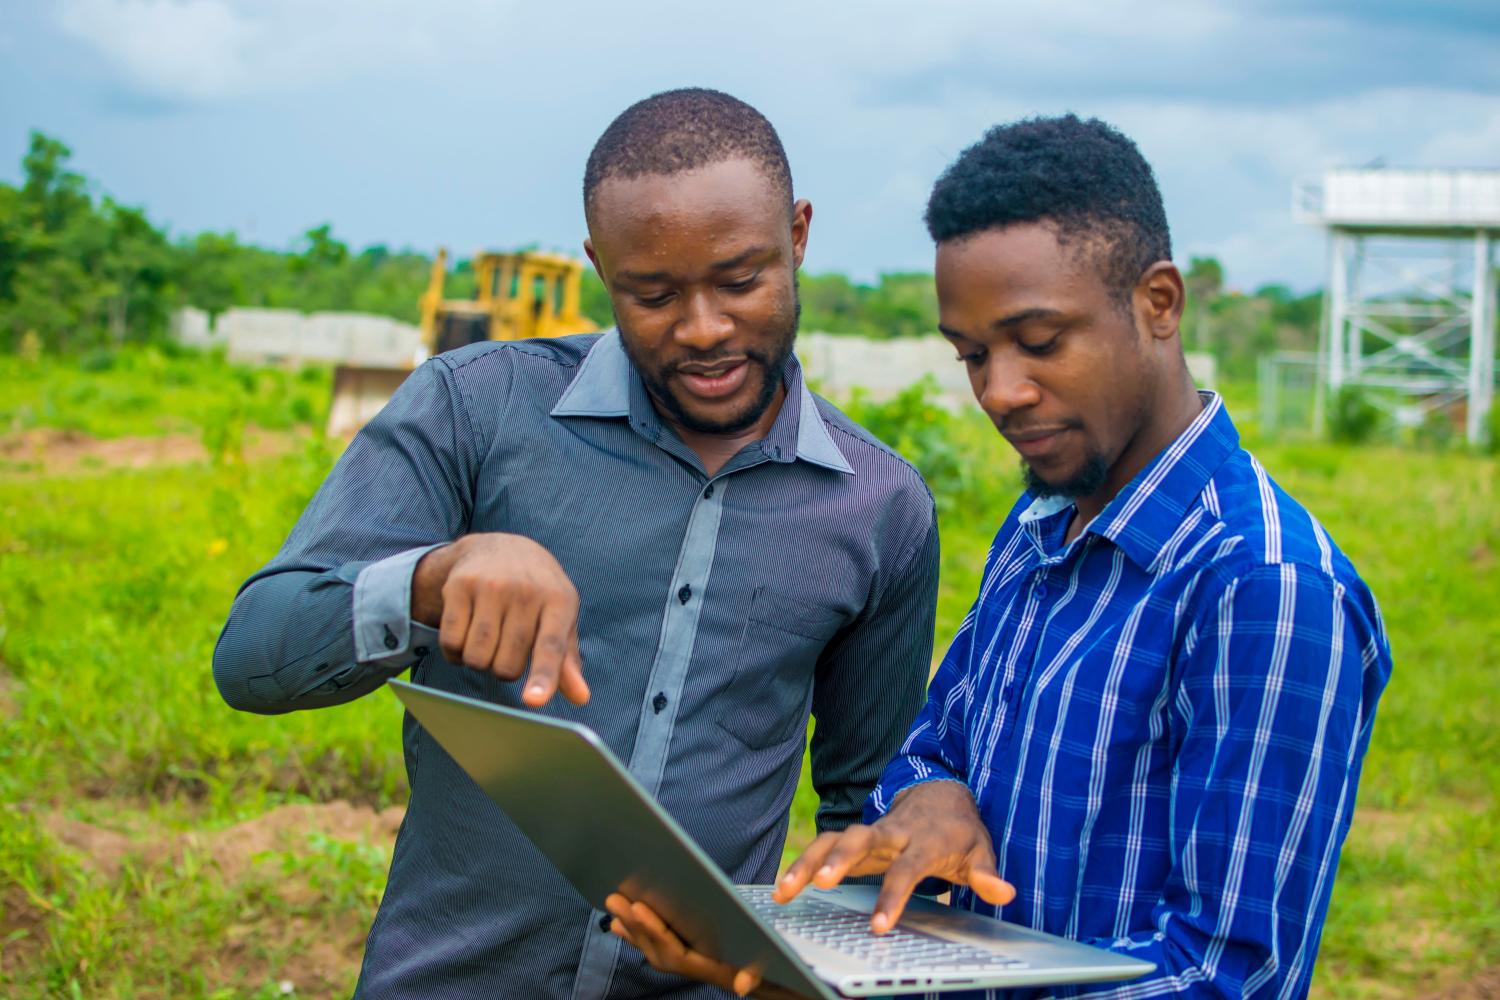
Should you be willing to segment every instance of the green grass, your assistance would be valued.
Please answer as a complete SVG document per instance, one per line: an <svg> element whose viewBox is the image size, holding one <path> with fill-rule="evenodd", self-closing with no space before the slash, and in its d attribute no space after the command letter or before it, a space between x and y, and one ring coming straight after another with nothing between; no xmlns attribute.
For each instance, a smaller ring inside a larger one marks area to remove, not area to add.
<svg viewBox="0 0 1500 1000"><path fill-rule="evenodd" d="M164 857L151 846L259 818L278 804L344 799L379 807L405 800L395 700L378 697L323 711L264 718L231 712L218 700L209 671L212 646L236 586L271 555L332 461L331 448L313 437L298 451L249 464L231 461L52 477L0 470L0 806L0 994L10 996L272 996L284 978L296 978L299 995L345 995L388 859L377 846L318 835L264 852L246 874L230 880L208 852L190 846ZM1380 710L1321 952L1316 993L1335 997L1391 997L1436 988L1500 962L1500 729L1496 677L1500 622L1500 462L1465 455L1249 442L1277 479L1321 518L1381 599L1397 666ZM191 430L210 436L214 400L240 399L220 427L247 421L276 427L275 399L306 398L314 413L326 406L326 383L274 371L283 388L250 393L239 371L217 360L125 354L110 367L85 373L74 363L0 361L0 414L13 425L73 427L98 435ZM941 433L905 442L922 459L963 456L940 498L944 552L938 628L940 649L969 607L992 533L1019 490L1015 458L977 415L943 422ZM57 818L128 833L130 846L115 873L101 873L95 853L63 845ZM794 805L794 827L804 837L816 799L804 782ZM135 396L147 401L120 415L98 412L97 399ZM334 979L308 983L303 970L321 962ZM158 392L162 370L181 369L181 383ZM342 940L334 953L313 953L310 941Z"/></svg>
<svg viewBox="0 0 1500 1000"><path fill-rule="evenodd" d="M321 424L326 412L332 370L317 365L298 370L230 364L219 353L189 353L152 347L95 352L78 357L44 357L33 360L0 353L0 436L44 427L105 438L173 432L222 433L225 424L244 423L267 429L287 429L302 424Z"/></svg>

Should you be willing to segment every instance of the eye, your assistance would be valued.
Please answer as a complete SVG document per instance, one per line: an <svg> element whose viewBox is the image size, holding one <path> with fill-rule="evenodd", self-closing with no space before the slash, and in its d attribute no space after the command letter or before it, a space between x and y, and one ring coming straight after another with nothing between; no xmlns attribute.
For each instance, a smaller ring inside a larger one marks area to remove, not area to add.
<svg viewBox="0 0 1500 1000"><path fill-rule="evenodd" d="M1034 356L1043 356L1052 352L1058 345L1059 337L1055 336L1050 339L1039 344L1029 344L1023 341L1017 341L1018 346L1025 353Z"/></svg>
<svg viewBox="0 0 1500 1000"><path fill-rule="evenodd" d="M731 292L742 292L750 290L756 283L759 276L758 274L754 274L742 280L724 283L721 287L725 290Z"/></svg>
<svg viewBox="0 0 1500 1000"><path fill-rule="evenodd" d="M652 309L664 306L670 302L674 296L670 291L652 296L635 296L637 303L646 308Z"/></svg>
<svg viewBox="0 0 1500 1000"><path fill-rule="evenodd" d="M982 362L987 352L985 348L979 347L970 352L959 354L956 360L967 365L976 365Z"/></svg>

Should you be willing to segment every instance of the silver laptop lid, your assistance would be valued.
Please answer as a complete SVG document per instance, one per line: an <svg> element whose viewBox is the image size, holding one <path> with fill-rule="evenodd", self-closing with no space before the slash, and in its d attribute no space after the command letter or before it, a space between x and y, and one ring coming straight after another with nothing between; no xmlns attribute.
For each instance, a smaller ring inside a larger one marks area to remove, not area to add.
<svg viewBox="0 0 1500 1000"><path fill-rule="evenodd" d="M639 784L590 729L581 726L392 679L387 683L408 710L594 908L602 910L606 896L617 891L656 909L690 946L738 967L756 970L767 980L796 991L832 1000L836 997L779 937L762 924L713 862ZM611 849L601 850L600 827L608 827ZM589 790L587 795L560 791L560 782Z"/></svg>

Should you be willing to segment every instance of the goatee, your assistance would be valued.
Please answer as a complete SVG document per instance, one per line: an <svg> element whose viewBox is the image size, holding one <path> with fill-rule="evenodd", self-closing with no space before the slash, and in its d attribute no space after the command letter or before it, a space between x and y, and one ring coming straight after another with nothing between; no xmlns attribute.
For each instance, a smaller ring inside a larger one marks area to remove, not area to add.
<svg viewBox="0 0 1500 1000"><path fill-rule="evenodd" d="M1051 483L1041 478L1029 464L1022 462L1022 470L1025 487L1036 498L1064 497L1072 499L1091 495L1103 488L1108 477L1108 467L1101 455L1091 454L1086 457L1083 466L1073 475L1060 483Z"/></svg>
<svg viewBox="0 0 1500 1000"><path fill-rule="evenodd" d="M746 364L760 371L762 382L753 400L740 412L722 420L711 420L692 414L673 391L671 379L680 364L689 363L710 365L729 356L723 352L689 353L654 368L633 347L634 338L620 326L621 344L654 401L664 408L672 421L694 433L721 435L735 434L755 425L765 414L783 381L786 366L792 354L800 317L800 297L794 292L794 307L787 321L769 332L765 349L745 348L740 352Z"/></svg>

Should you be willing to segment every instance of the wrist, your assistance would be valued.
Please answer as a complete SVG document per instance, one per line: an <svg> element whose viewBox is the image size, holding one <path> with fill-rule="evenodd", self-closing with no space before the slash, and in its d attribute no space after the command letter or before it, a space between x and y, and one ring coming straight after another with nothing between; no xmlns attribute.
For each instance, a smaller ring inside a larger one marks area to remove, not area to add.
<svg viewBox="0 0 1500 1000"><path fill-rule="evenodd" d="M410 616L413 621L435 628L440 625L443 607L442 590L457 554L458 542L441 546L425 554L418 562L413 571L411 585Z"/></svg>
<svg viewBox="0 0 1500 1000"><path fill-rule="evenodd" d="M927 808L922 803L935 804L941 803L960 808L976 809L974 799L966 783L954 777L934 776L907 786L894 796L886 815L891 815L908 806L915 805L919 808Z"/></svg>

